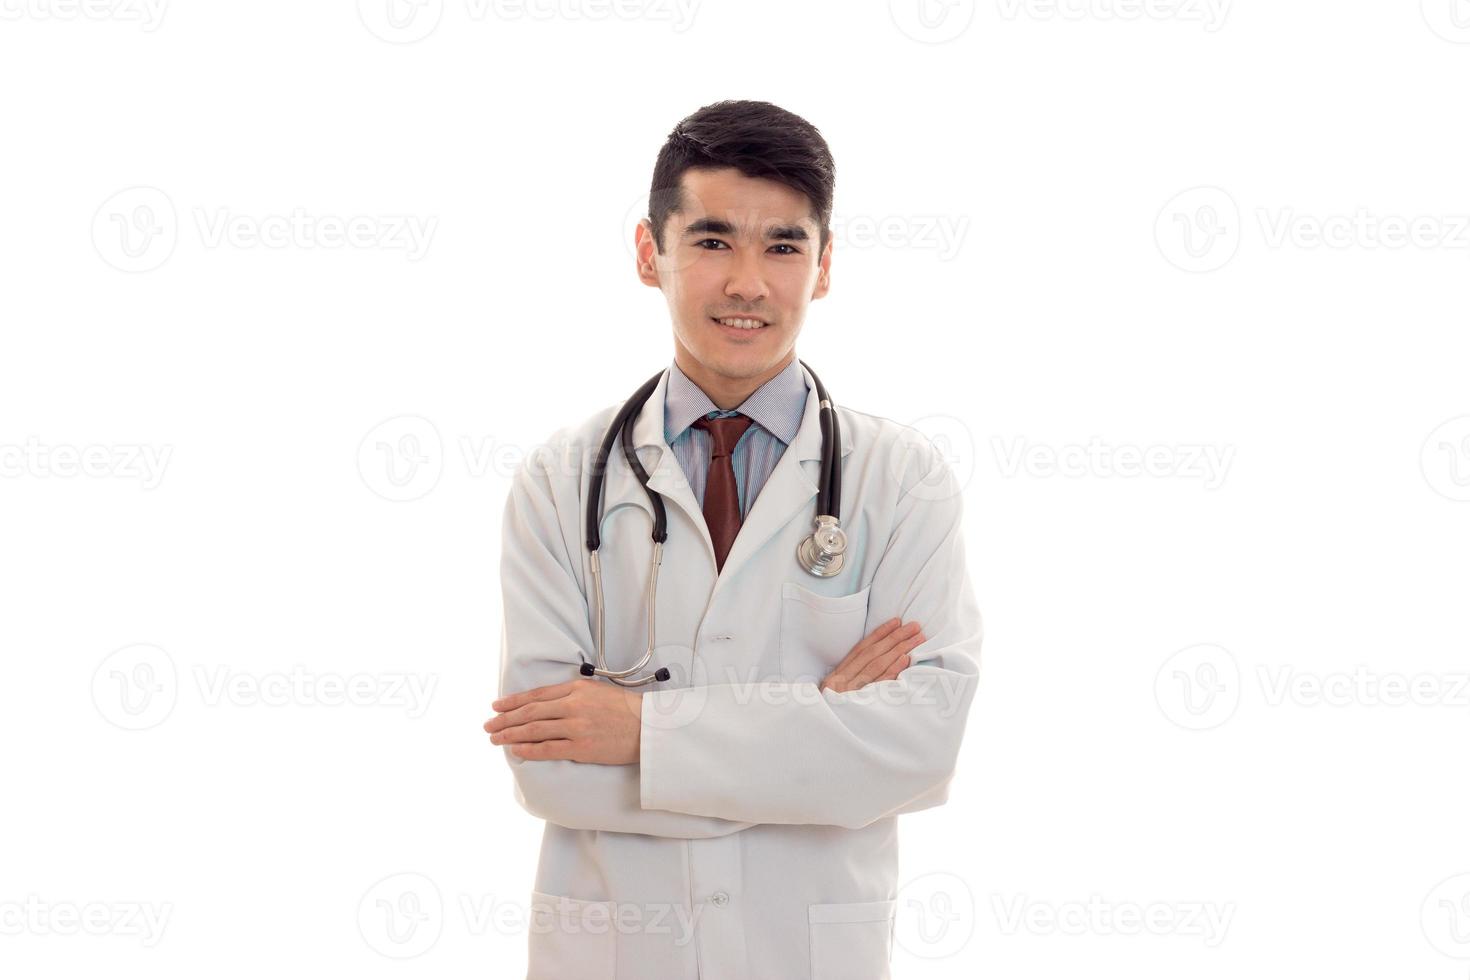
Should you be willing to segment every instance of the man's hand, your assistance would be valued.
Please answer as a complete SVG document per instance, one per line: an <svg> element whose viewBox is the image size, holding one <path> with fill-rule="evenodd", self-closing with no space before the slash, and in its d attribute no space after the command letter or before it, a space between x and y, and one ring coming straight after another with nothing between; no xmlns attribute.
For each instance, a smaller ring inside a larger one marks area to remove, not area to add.
<svg viewBox="0 0 1470 980"><path fill-rule="evenodd" d="M895 679L901 671L910 665L909 652L927 640L916 621L901 625L897 617L882 624L857 644L822 682L820 688L840 693L859 689L871 682Z"/></svg>
<svg viewBox="0 0 1470 980"><path fill-rule="evenodd" d="M562 683L511 694L492 703L492 709L500 713L482 726L495 744L509 744L513 754L528 760L564 760L611 765L633 764L639 761L642 695L610 683L581 678Z"/></svg>

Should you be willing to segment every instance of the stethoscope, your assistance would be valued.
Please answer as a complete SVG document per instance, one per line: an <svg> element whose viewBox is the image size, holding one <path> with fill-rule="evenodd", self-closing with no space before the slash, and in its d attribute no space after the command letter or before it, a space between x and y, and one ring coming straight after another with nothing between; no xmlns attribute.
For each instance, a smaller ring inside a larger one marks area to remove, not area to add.
<svg viewBox="0 0 1470 980"><path fill-rule="evenodd" d="M648 486L649 477L634 450L629 422L645 403L665 373L661 371L645 382L621 408L610 426L593 461L587 504L587 545L594 588L596 615L596 665L583 661L579 672L585 677L603 676L627 688L670 679L669 669L663 666L640 678L627 679L649 664L655 645L656 584L667 528L666 510L661 495ZM619 437L629 465L649 497L654 513L652 534L653 546L647 589L647 649L637 664L624 670L609 670L605 657L605 615L599 555L603 481L612 446ZM840 526L840 500L841 478L839 459L840 431L835 409L822 382L803 360L801 364L811 374L819 400L822 449L814 530L797 548L798 563L810 574L823 578L835 576L842 570L848 540Z"/></svg>

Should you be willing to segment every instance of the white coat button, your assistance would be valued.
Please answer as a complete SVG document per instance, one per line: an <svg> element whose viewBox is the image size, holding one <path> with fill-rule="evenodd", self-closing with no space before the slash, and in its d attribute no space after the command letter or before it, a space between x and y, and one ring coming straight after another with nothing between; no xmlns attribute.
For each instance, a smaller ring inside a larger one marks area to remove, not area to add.
<svg viewBox="0 0 1470 980"><path fill-rule="evenodd" d="M720 891L715 893L711 896L711 900L715 906L723 908L729 903L729 896L725 891Z"/></svg>

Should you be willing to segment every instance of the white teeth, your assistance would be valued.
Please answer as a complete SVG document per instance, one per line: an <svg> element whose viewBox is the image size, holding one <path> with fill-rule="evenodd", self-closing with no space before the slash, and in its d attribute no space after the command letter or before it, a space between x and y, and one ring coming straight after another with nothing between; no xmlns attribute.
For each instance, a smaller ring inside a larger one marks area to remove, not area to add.
<svg viewBox="0 0 1470 980"><path fill-rule="evenodd" d="M757 329L764 325L762 321L751 319L727 318L718 320L721 324L742 329Z"/></svg>

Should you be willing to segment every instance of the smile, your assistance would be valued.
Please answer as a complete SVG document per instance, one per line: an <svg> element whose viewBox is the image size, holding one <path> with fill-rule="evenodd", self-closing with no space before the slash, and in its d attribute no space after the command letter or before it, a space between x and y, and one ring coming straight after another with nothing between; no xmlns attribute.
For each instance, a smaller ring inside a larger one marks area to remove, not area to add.
<svg viewBox="0 0 1470 980"><path fill-rule="evenodd" d="M755 330L768 326L767 322L758 319L748 318L727 318L719 319L711 318L713 322L731 328L741 330Z"/></svg>

